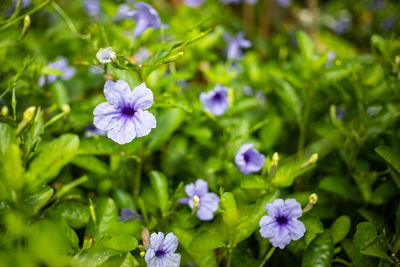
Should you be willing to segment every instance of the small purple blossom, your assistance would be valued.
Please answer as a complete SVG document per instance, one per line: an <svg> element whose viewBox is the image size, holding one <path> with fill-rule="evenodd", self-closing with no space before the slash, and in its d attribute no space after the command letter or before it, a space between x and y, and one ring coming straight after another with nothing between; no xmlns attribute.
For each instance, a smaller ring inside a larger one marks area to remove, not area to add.
<svg viewBox="0 0 400 267"><path fill-rule="evenodd" d="M45 84L46 79L47 79L47 83L50 84L57 80L58 76L61 80L67 80L71 78L75 75L76 71L76 69L75 68L68 65L68 61L66 58L60 57L59 56L58 60L47 65L50 68L56 69L62 72L62 76L52 75L46 75L48 76L42 75L39 79L39 85L42 86Z"/></svg>
<svg viewBox="0 0 400 267"><path fill-rule="evenodd" d="M190 7L194 7L193 8L201 6L204 2L204 0L186 0L184 1L185 5L186 5Z"/></svg>
<svg viewBox="0 0 400 267"><path fill-rule="evenodd" d="M115 22L116 20L117 22L127 18L133 18L133 16L135 13L135 11L131 9L129 5L125 4L120 4L122 5L119 5L117 14L115 18Z"/></svg>
<svg viewBox="0 0 400 267"><path fill-rule="evenodd" d="M241 58L243 54L242 52L242 48L247 48L251 47L251 42L245 39L244 40L244 35L243 33L239 33L235 36L233 36L229 34L225 34L224 37L225 41L228 43L227 52L227 58L230 59L239 59Z"/></svg>
<svg viewBox="0 0 400 267"><path fill-rule="evenodd" d="M238 167L243 174L248 174L260 171L263 167L265 162L265 156L253 148L253 144L243 144L239 149L235 156L235 162Z"/></svg>
<svg viewBox="0 0 400 267"><path fill-rule="evenodd" d="M168 233L164 240L164 235L161 231L157 233L153 233L150 238L150 246L146 248L145 260L148 267L179 267L180 265L181 255L177 253L173 253L176 251L178 244L178 238L172 233Z"/></svg>
<svg viewBox="0 0 400 267"><path fill-rule="evenodd" d="M244 85L243 92L246 96L250 96L253 95L253 90L250 86L246 85L245 87Z"/></svg>
<svg viewBox="0 0 400 267"><path fill-rule="evenodd" d="M97 136L102 136L106 135L106 132L101 130L97 128L92 124L91 124L87 126L84 133L84 136L88 138L90 137Z"/></svg>
<svg viewBox="0 0 400 267"><path fill-rule="evenodd" d="M393 29L395 25L395 21L396 22L394 17L390 16L383 20L381 25L383 29L388 31L389 30Z"/></svg>
<svg viewBox="0 0 400 267"><path fill-rule="evenodd" d="M97 17L100 16L101 12L101 8L100 5L99 0L85 0L83 3L83 8L86 13L93 17Z"/></svg>
<svg viewBox="0 0 400 267"><path fill-rule="evenodd" d="M204 108L211 113L216 116L222 115L228 108L229 110L228 89L218 84L216 85L215 85L214 89L208 92L205 92L201 93L200 98L201 103L202 103Z"/></svg>
<svg viewBox="0 0 400 267"><path fill-rule="evenodd" d="M191 209L197 209L196 216L201 220L206 221L214 219L214 214L218 209L220 200L216 193L208 193L208 183L202 179L198 179L195 184L191 183L185 186L185 191L188 197L182 198L179 202L182 204L188 204Z"/></svg>
<svg viewBox="0 0 400 267"><path fill-rule="evenodd" d="M338 34L343 34L347 32L350 29L351 25L351 21L347 19L338 19L333 26L333 31Z"/></svg>
<svg viewBox="0 0 400 267"><path fill-rule="evenodd" d="M116 58L116 54L112 49L112 47L108 47L106 48L100 48L98 52L96 53L96 57L101 63L106 64L104 63L109 63Z"/></svg>
<svg viewBox="0 0 400 267"><path fill-rule="evenodd" d="M284 7L289 7L291 3L291 0L276 0L276 2L279 6Z"/></svg>
<svg viewBox="0 0 400 267"><path fill-rule="evenodd" d="M124 208L120 210L120 216L118 216L118 220L120 221L137 220L144 220L143 216L138 214L135 210Z"/></svg>
<svg viewBox="0 0 400 267"><path fill-rule="evenodd" d="M22 0L21 3L20 9L21 7L21 9L25 8L31 4L31 0ZM13 0L14 7L15 6L16 6L18 2L18 0Z"/></svg>
<svg viewBox="0 0 400 267"><path fill-rule="evenodd" d="M278 247L282 249L286 247L292 240L295 241L303 237L306 230L304 224L297 219L302 215L301 205L294 199L288 199L284 201L283 199L277 199L272 203L266 204L266 208L268 215L262 217L259 223L260 227L260 233L263 238L268 238L271 243L274 247Z"/></svg>
<svg viewBox="0 0 400 267"><path fill-rule="evenodd" d="M256 3L259 1L257 0L223 0L223 4L237 4L242 2L246 2L247 4L251 4L251 5Z"/></svg>
<svg viewBox="0 0 400 267"><path fill-rule="evenodd" d="M339 120L343 120L347 113L347 109L346 108L342 108L338 106L335 106L335 117Z"/></svg>
<svg viewBox="0 0 400 267"><path fill-rule="evenodd" d="M104 92L107 102L99 104L93 111L94 119L94 125L99 129L107 132L108 137L119 144L125 144L130 142L136 137L141 137L149 134L152 128L156 128L156 120L154 116L146 110L152 106L153 102L153 94L151 90L146 87L145 82L136 87L132 92L128 84L122 80L118 80L117 82L109 81L106 82L104 88Z"/></svg>
<svg viewBox="0 0 400 267"><path fill-rule="evenodd" d="M148 28L152 28L156 29L161 27L163 26L160 19L157 11L152 7L148 4L143 2L136 2L135 5L135 10L132 16L136 24L135 30L134 33L136 37L138 37Z"/></svg>
<svg viewBox="0 0 400 267"><path fill-rule="evenodd" d="M143 47L139 49L138 49L134 55L135 60L136 64L141 64L148 59L151 55L150 51L147 48Z"/></svg>

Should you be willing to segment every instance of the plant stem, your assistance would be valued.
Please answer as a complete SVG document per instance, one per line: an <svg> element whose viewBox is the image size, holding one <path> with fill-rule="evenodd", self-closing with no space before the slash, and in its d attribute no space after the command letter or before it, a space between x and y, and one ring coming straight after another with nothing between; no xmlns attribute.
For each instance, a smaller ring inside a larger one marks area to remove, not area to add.
<svg viewBox="0 0 400 267"><path fill-rule="evenodd" d="M268 252L260 265L260 267L264 266L266 262L270 259L273 254L275 250L275 247L272 247Z"/></svg>
<svg viewBox="0 0 400 267"><path fill-rule="evenodd" d="M136 171L134 179L133 189L133 193L134 199L137 199L139 197L141 180L142 169L143 159L143 142L141 139L140 144L139 158L137 161Z"/></svg>

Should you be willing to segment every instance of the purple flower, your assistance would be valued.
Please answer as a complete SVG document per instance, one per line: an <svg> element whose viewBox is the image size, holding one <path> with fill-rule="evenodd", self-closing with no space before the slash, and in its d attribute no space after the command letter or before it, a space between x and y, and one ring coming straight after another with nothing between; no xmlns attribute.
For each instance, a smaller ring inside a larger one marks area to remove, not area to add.
<svg viewBox="0 0 400 267"><path fill-rule="evenodd" d="M76 69L75 68L68 65L68 60L62 57L59 57L57 61L48 64L48 67L51 68L56 69L62 72L62 74L60 77L61 80L67 80L71 78L75 75L76 71ZM50 84L57 80L59 76L55 75L42 75L39 79L39 86L43 86L45 83L47 77L47 83Z"/></svg>
<svg viewBox="0 0 400 267"><path fill-rule="evenodd" d="M276 199L272 204L270 203L266 204L266 208L268 215L262 217L259 223L261 236L268 239L274 247L278 247L282 249L289 244L292 240L294 241L299 239L304 236L306 230L304 224L297 219L302 215L301 205L294 199L288 199L284 201L283 199Z"/></svg>
<svg viewBox="0 0 400 267"><path fill-rule="evenodd" d="M390 30L395 27L395 22L396 22L394 17L390 16L383 20L381 25L384 30Z"/></svg>
<svg viewBox="0 0 400 267"><path fill-rule="evenodd" d="M161 231L157 233L153 233L150 238L150 247L146 247L145 261L146 261L148 267L179 267L180 265L181 255L177 253L173 253L176 251L178 244L178 238L172 233L168 233L164 240L164 235Z"/></svg>
<svg viewBox="0 0 400 267"><path fill-rule="evenodd" d="M333 31L338 34L342 34L346 32L350 29L351 25L351 24L350 20L346 19L340 19L334 24L333 29Z"/></svg>
<svg viewBox="0 0 400 267"><path fill-rule="evenodd" d="M118 12L115 18L115 22L116 20L117 22L127 18L133 18L133 16L135 13L135 11L130 8L127 4L123 4L118 6Z"/></svg>
<svg viewBox="0 0 400 267"><path fill-rule="evenodd" d="M156 128L156 119L151 113L145 110L151 107L153 103L153 95L151 90L146 87L145 82L136 87L132 92L128 84L122 80L118 80L117 82L109 81L106 82L104 88L104 92L107 102L99 104L93 111L94 119L94 125L99 129L107 132L108 137L119 144L125 144L130 142L136 137L141 137L149 134L152 128Z"/></svg>
<svg viewBox="0 0 400 267"><path fill-rule="evenodd" d="M91 16L96 17L96 16L100 16L101 12L101 9L100 4L98 0L85 0L83 3L83 7L85 12Z"/></svg>
<svg viewBox="0 0 400 267"><path fill-rule="evenodd" d="M136 37L138 37L148 28L152 28L156 29L161 27L163 25L162 24L157 11L149 5L147 3L141 2L136 2L135 5L136 10L133 12L133 16L132 16L136 24L135 30L134 33Z"/></svg>
<svg viewBox="0 0 400 267"><path fill-rule="evenodd" d="M136 220L141 219L139 220L143 220L143 216L138 214L135 210L123 208L120 212L120 216L118 216L118 220L121 221Z"/></svg>
<svg viewBox="0 0 400 267"><path fill-rule="evenodd" d="M21 3L20 9L21 7L21 9L25 8L31 4L31 0L22 0ZM14 7L15 5L16 7L18 0L13 0Z"/></svg>
<svg viewBox="0 0 400 267"><path fill-rule="evenodd" d="M97 128L92 124L91 124L87 126L84 133L84 136L88 138L90 137L97 136L102 136L106 135L106 132L101 130Z"/></svg>
<svg viewBox="0 0 400 267"><path fill-rule="evenodd" d="M236 4L242 2L243 2L242 0L223 0L223 4ZM244 0L244 1L245 2L249 4L254 4L259 0Z"/></svg>
<svg viewBox="0 0 400 267"><path fill-rule="evenodd" d="M245 39L244 40L244 35L243 33L239 33L235 36L233 36L229 34L225 34L224 37L225 40L228 44L227 51L227 55L228 59L239 59L241 58L243 54L242 52L242 48L247 48L251 47L251 42Z"/></svg>
<svg viewBox="0 0 400 267"><path fill-rule="evenodd" d="M136 53L134 55L135 60L136 64L141 64L148 59L151 55L150 51L147 48L143 47L136 51Z"/></svg>
<svg viewBox="0 0 400 267"><path fill-rule="evenodd" d="M184 4L190 7L197 7L201 6L204 2L204 0L185 0L184 2L186 3Z"/></svg>
<svg viewBox="0 0 400 267"><path fill-rule="evenodd" d="M335 117L339 120L343 120L347 113L347 109L346 108L342 108L338 106L335 106Z"/></svg>
<svg viewBox="0 0 400 267"><path fill-rule="evenodd" d="M207 182L202 179L198 179L195 184L191 183L185 186L185 191L188 197L182 198L179 202L182 204L188 204L190 208L197 210L196 215L199 219L205 221L212 220L214 216L214 212L218 210L220 200L216 193L208 193L208 186Z"/></svg>
<svg viewBox="0 0 400 267"><path fill-rule="evenodd" d="M247 174L248 174L260 171L263 167L265 162L265 156L263 155L253 148L253 144L243 144L238 151L235 156L235 162L238 167L242 173Z"/></svg>
<svg viewBox="0 0 400 267"><path fill-rule="evenodd" d="M116 58L116 54L112 49L112 47L109 47L105 48L100 48L98 52L96 53L96 57L101 63L106 64L104 63L109 63L114 59Z"/></svg>
<svg viewBox="0 0 400 267"><path fill-rule="evenodd" d="M222 115L229 107L228 93L228 89L218 84L216 85L215 85L214 89L208 92L203 92L200 96L200 100L203 105L203 107L214 115L217 116Z"/></svg>
<svg viewBox="0 0 400 267"><path fill-rule="evenodd" d="M276 2L277 2L279 6L283 7L287 7L290 6L291 2L291 0L276 0Z"/></svg>

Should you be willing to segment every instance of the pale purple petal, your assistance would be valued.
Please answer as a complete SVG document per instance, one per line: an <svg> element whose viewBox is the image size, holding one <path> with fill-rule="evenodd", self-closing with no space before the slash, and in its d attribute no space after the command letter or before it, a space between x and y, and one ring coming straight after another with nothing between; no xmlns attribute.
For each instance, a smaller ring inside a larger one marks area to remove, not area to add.
<svg viewBox="0 0 400 267"><path fill-rule="evenodd" d="M166 237L165 238L163 245L163 250L167 253L172 253L176 251L178 244L178 238L172 233L168 233Z"/></svg>
<svg viewBox="0 0 400 267"><path fill-rule="evenodd" d="M115 128L118 124L120 116L121 116L119 110L118 110L113 106L106 102L100 104L95 108L93 112L94 118L93 125L94 123L95 127L103 131L107 131L112 129Z"/></svg>
<svg viewBox="0 0 400 267"><path fill-rule="evenodd" d="M137 137L141 137L149 134L152 128L156 128L156 120L153 114L145 110L146 111L137 111L133 117L132 118L133 121L135 126L136 134Z"/></svg>
<svg viewBox="0 0 400 267"><path fill-rule="evenodd" d="M208 191L208 183L202 179L198 179L195 184L195 195L196 193L199 197L202 196L206 195Z"/></svg>
<svg viewBox="0 0 400 267"><path fill-rule="evenodd" d="M184 1L185 5L186 5L190 7L197 7L201 6L204 2L204 0L186 0Z"/></svg>
<svg viewBox="0 0 400 267"><path fill-rule="evenodd" d="M241 58L243 54L242 49L251 47L251 42L245 39L243 33L239 33L235 36L232 36L228 34L225 35L224 38L228 45L227 50L227 55L228 59L239 59Z"/></svg>
<svg viewBox="0 0 400 267"><path fill-rule="evenodd" d="M157 11L148 4L143 2L136 2L135 5L135 10L132 16L136 24L135 30L134 32L136 37L138 37L148 28L152 28L156 29L161 27L163 25L162 24Z"/></svg>
<svg viewBox="0 0 400 267"><path fill-rule="evenodd" d="M277 199L272 203L267 203L266 205L266 209L268 216L272 216L275 217L280 215L282 210L284 209L284 201L281 199Z"/></svg>
<svg viewBox="0 0 400 267"><path fill-rule="evenodd" d="M212 211L209 210L205 207L200 207L197 212L196 215L200 220L207 221L212 220L214 216Z"/></svg>
<svg viewBox="0 0 400 267"><path fill-rule="evenodd" d="M164 239L164 233L160 232L156 233L154 233L150 236L150 240L151 246L155 251L163 249Z"/></svg>
<svg viewBox="0 0 400 267"><path fill-rule="evenodd" d="M299 203L294 199L288 199L286 200L285 201L285 212L289 218L293 219L292 218L296 219L300 217L302 215L302 211L300 203Z"/></svg>
<svg viewBox="0 0 400 267"><path fill-rule="evenodd" d="M145 83L141 83L140 85L136 87L133 91L132 97L133 101L133 108L136 110L143 109L147 109L151 107L153 103L153 94L151 90L147 88Z"/></svg>
<svg viewBox="0 0 400 267"><path fill-rule="evenodd" d="M104 94L108 102L108 103L117 108L119 107L123 107L124 106L131 101L132 97L132 93L130 89L128 84L124 81L123 80L119 80L116 82L109 80L105 83L104 90Z"/></svg>
<svg viewBox="0 0 400 267"><path fill-rule="evenodd" d="M107 136L111 139L117 143L121 145L131 142L136 136L136 129L135 124L132 118L121 116L123 117L120 117L117 125L112 129L108 131Z"/></svg>
<svg viewBox="0 0 400 267"><path fill-rule="evenodd" d="M290 236L293 241L297 240L304 236L306 229L303 223L300 221L296 219L297 220L290 220L288 223L287 227L290 232Z"/></svg>
<svg viewBox="0 0 400 267"><path fill-rule="evenodd" d="M181 255L177 253L172 253L174 254L169 254L165 256L165 266L168 267L180 267Z"/></svg>
<svg viewBox="0 0 400 267"><path fill-rule="evenodd" d="M195 194L195 185L192 183L189 184L185 186L185 190L186 194L190 197L188 198L193 198L193 197Z"/></svg>

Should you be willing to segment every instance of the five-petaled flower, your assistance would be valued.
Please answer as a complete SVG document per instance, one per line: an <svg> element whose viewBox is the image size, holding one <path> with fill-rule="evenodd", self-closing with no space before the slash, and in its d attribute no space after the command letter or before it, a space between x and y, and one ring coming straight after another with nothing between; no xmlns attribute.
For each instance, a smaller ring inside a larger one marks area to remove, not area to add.
<svg viewBox="0 0 400 267"><path fill-rule="evenodd" d="M282 249L286 247L292 240L294 241L299 239L304 236L306 229L303 223L297 219L302 215L301 205L294 199L288 199L284 201L283 199L277 199L272 203L266 204L266 208L268 215L262 217L259 223L260 227L260 233L263 238L268 238L273 246L278 247Z"/></svg>
<svg viewBox="0 0 400 267"><path fill-rule="evenodd" d="M161 231L157 233L153 233L150 238L150 246L146 248L145 260L148 266L149 267L179 267L180 265L181 255L177 253L173 253L176 251L178 244L178 238L172 233L168 233L164 240L164 235Z"/></svg>
<svg viewBox="0 0 400 267"><path fill-rule="evenodd" d="M132 92L128 84L122 80L118 80L117 82L109 81L106 82L104 88L104 92L107 102L99 104L93 111L94 119L94 125L99 129L107 132L107 136L119 144L125 144L130 142L136 137L141 137L149 134L152 128L156 128L156 119L151 113L145 110L151 107L153 103L153 94L151 90L146 87L145 82L136 87Z"/></svg>
<svg viewBox="0 0 400 267"><path fill-rule="evenodd" d="M257 172L263 168L265 161L265 156L263 155L253 148L253 144L243 144L239 149L235 156L235 162L238 167L242 173L247 174Z"/></svg>
<svg viewBox="0 0 400 267"><path fill-rule="evenodd" d="M191 183L185 186L185 191L188 197L182 198L179 202L182 204L188 204L190 208L194 209L196 212L196 216L201 220L205 221L212 220L214 216L214 212L218 210L220 200L216 193L208 193L208 186L207 182L202 179L198 179L195 184Z"/></svg>
<svg viewBox="0 0 400 267"><path fill-rule="evenodd" d="M201 93L200 97L200 101L202 102L204 108L211 113L216 116L222 115L228 108L229 110L228 89L218 84L214 87L214 89L208 92L205 92Z"/></svg>
<svg viewBox="0 0 400 267"><path fill-rule="evenodd" d="M47 83L50 84L56 81L58 77L62 80L67 80L71 78L75 75L76 71L76 69L75 68L68 65L68 61L66 58L60 57L57 60L47 65L50 68L52 68L62 72L62 75L60 76L55 75L51 74L46 76L42 75L39 79L39 85L42 86L45 84L47 78Z"/></svg>
<svg viewBox="0 0 400 267"><path fill-rule="evenodd" d="M105 63L109 63L116 58L116 54L112 49L112 47L108 47L106 48L100 48L98 52L96 54L97 59L102 63L105 64Z"/></svg>
<svg viewBox="0 0 400 267"><path fill-rule="evenodd" d="M245 39L243 33L239 33L235 36L233 36L229 34L225 34L224 37L225 41L228 43L227 52L227 58L230 59L239 59L241 58L243 54L242 49L251 47L251 42Z"/></svg>
<svg viewBox="0 0 400 267"><path fill-rule="evenodd" d="M135 30L134 33L136 37L138 37L148 28L152 28L156 29L161 27L163 26L160 19L157 11L152 7L148 4L143 2L136 2L135 4L135 8L136 10L134 11L132 16L136 24Z"/></svg>

